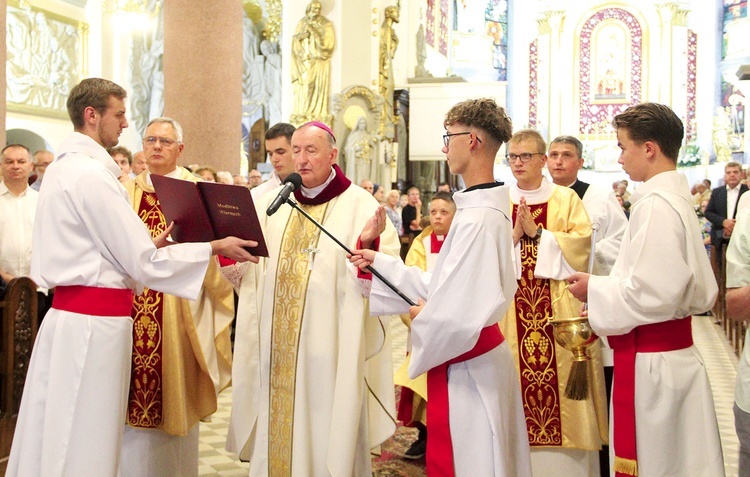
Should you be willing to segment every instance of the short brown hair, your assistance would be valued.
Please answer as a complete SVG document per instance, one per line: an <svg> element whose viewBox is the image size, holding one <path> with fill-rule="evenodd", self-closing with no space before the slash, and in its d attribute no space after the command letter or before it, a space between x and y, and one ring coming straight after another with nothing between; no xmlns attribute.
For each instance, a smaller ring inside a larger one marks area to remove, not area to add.
<svg viewBox="0 0 750 477"><path fill-rule="evenodd" d="M537 149L536 153L546 154L547 150L545 141L539 132L535 130L531 129L523 129L513 134L509 142L516 143L524 141L528 141L532 142L536 145Z"/></svg>
<svg viewBox="0 0 750 477"><path fill-rule="evenodd" d="M280 137L285 137L291 143L292 136L296 129L294 125L287 123L282 123L276 124L267 130L265 134L265 139L268 140L274 139Z"/></svg>
<svg viewBox="0 0 750 477"><path fill-rule="evenodd" d="M561 144L567 144L572 145L575 147L578 159L583 157L583 146L580 140L572 136L566 135L556 137L550 144L550 148L554 144L558 143Z"/></svg>
<svg viewBox="0 0 750 477"><path fill-rule="evenodd" d="M612 124L616 129L623 128L627 129L630 137L634 142L641 144L647 141L653 141L658 145L664 155L676 163L678 158L680 148L684 135L684 130L682 122L672 109L664 105L651 102L638 104L615 116Z"/></svg>
<svg viewBox="0 0 750 477"><path fill-rule="evenodd" d="M725 173L728 168L738 168L741 173L743 168L742 165L739 163L734 161L730 161L725 164Z"/></svg>
<svg viewBox="0 0 750 477"><path fill-rule="evenodd" d="M113 96L123 101L127 96L125 89L111 81L99 78L88 78L83 80L71 90L67 100L67 108L69 116L76 130L82 129L84 125L84 112L87 107L93 107L98 113L103 114L108 105L109 97Z"/></svg>
<svg viewBox="0 0 750 477"><path fill-rule="evenodd" d="M445 127L457 123L480 129L487 133L494 142L490 147L496 153L502 144L508 142L512 134L512 125L511 120L506 114L505 110L492 99L488 98L482 98L463 101L453 106L446 115L444 122Z"/></svg>
<svg viewBox="0 0 750 477"><path fill-rule="evenodd" d="M127 148L123 146L117 146L106 149L109 155L113 157L117 154L122 155L127 158L129 166L133 164L132 163L133 157L131 151Z"/></svg>

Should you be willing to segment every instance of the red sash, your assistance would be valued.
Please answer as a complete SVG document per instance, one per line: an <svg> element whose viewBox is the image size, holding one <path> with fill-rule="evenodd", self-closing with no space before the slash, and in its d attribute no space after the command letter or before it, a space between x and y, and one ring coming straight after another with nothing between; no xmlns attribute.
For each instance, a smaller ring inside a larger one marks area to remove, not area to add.
<svg viewBox="0 0 750 477"><path fill-rule="evenodd" d="M614 375L612 399L615 457L614 468L616 477L638 476L636 444L635 393L635 363L636 353L650 353L672 351L688 348L693 345L691 325L691 317L687 315L684 319L672 320L665 322L639 326L627 334L607 337L610 345L614 352Z"/></svg>
<svg viewBox="0 0 750 477"><path fill-rule="evenodd" d="M88 315L113 317L124 316L130 317L130 311L132 306L133 292L129 289L106 288L75 285L77 286L59 286L55 288L52 307L59 310Z"/></svg>
<svg viewBox="0 0 750 477"><path fill-rule="evenodd" d="M455 473L453 458L453 451L449 420L448 383L448 366L477 357L499 346L505 339L498 325L492 325L483 329L475 346L471 350L432 369L427 372L427 385L428 389L427 412L428 426L430 437L427 441L427 451L426 456L427 474L431 477L453 477Z"/></svg>

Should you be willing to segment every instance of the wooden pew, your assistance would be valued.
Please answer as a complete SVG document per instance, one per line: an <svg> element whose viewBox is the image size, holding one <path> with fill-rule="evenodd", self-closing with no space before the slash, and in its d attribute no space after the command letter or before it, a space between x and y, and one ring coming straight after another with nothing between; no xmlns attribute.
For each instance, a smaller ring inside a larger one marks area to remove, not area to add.
<svg viewBox="0 0 750 477"><path fill-rule="evenodd" d="M0 324L0 474L4 476L6 468L22 395L31 354L38 327L37 306L38 308L36 285L32 280L26 277L17 277L8 284L4 300L0 302L2 313L2 324Z"/></svg>

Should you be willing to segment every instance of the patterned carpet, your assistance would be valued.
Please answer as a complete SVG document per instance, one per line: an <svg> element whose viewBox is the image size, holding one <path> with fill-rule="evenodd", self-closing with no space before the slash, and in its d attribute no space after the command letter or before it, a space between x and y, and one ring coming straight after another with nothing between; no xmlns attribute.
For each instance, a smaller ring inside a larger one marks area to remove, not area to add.
<svg viewBox="0 0 750 477"><path fill-rule="evenodd" d="M416 440L417 434L417 430L413 428L409 428L401 426L397 429L396 433L381 446L381 452L380 456L374 457L372 462L373 470L373 476L378 477L421 477L426 476L425 462L424 457L417 460L408 460L400 457L410 446Z"/></svg>

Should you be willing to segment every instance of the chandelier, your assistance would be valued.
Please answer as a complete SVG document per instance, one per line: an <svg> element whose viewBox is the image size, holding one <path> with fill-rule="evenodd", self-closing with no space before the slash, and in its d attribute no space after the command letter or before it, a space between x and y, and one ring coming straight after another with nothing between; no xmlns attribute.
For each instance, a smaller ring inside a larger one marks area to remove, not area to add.
<svg viewBox="0 0 750 477"><path fill-rule="evenodd" d="M153 19L159 15L161 4L160 0L152 1L154 0L114 0L114 7L111 11L113 19L116 23L124 26L127 28L136 30L143 29L147 29L151 27Z"/></svg>

